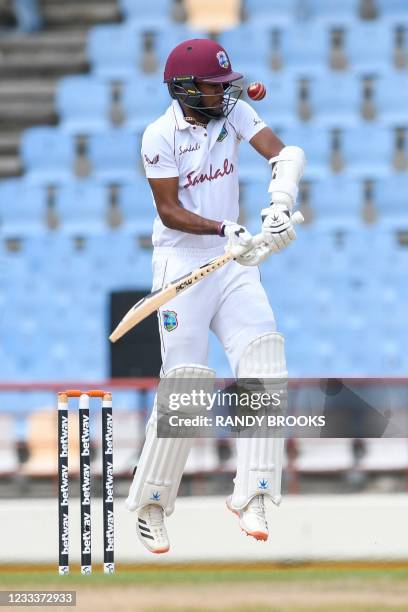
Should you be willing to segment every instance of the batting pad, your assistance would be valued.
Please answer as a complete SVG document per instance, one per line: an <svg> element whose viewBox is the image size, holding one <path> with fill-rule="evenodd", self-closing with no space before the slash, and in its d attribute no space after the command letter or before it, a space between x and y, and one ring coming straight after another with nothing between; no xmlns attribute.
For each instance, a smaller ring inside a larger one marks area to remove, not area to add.
<svg viewBox="0 0 408 612"><path fill-rule="evenodd" d="M125 504L129 511L133 511L150 504L154 504L162 506L167 517L173 512L178 489L193 440L189 438L157 438L157 397L156 395L155 405L147 427L146 439L136 472ZM188 365L171 368L164 378L165 382L166 394L184 392L186 391L186 379L194 380L201 379L206 380L200 387L212 392L215 370L199 365Z"/></svg>
<svg viewBox="0 0 408 612"><path fill-rule="evenodd" d="M237 473L234 482L234 490L230 506L237 510L245 507L254 496L261 494L269 496L274 503L279 505L281 498L281 485L284 445L284 438L270 437L237 438ZM284 337L280 334L275 332L265 334L252 341L245 350L239 363L238 372L239 379L252 378L262 379L264 389L270 394L278 392L282 402L281 409L286 409L287 391L287 374L284 347Z"/></svg>

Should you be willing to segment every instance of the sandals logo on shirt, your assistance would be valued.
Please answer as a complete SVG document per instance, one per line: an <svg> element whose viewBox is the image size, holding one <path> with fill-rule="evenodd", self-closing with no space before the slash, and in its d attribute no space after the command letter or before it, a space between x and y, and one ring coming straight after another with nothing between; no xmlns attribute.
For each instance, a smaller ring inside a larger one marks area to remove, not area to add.
<svg viewBox="0 0 408 612"><path fill-rule="evenodd" d="M190 144L188 145L190 146L179 146L179 155L181 156L187 153L196 151L200 149L200 145L197 141L194 145Z"/></svg>
<svg viewBox="0 0 408 612"><path fill-rule="evenodd" d="M217 139L217 142L221 142L222 141L228 136L228 132L225 126L224 124L221 130Z"/></svg>
<svg viewBox="0 0 408 612"><path fill-rule="evenodd" d="M189 189L187 188L193 187L207 181L211 182L218 179L228 175L234 172L234 164L227 159L229 158L225 158L222 168L218 168L214 170L213 166L214 165L210 164L209 172L197 174L193 171L187 174L187 182L183 186L184 189Z"/></svg>
<svg viewBox="0 0 408 612"><path fill-rule="evenodd" d="M175 311L171 311L167 310L163 312L163 324L166 331L170 332L174 330L174 329L178 327L178 323L177 314Z"/></svg>
<svg viewBox="0 0 408 612"><path fill-rule="evenodd" d="M226 54L223 50L221 50L217 52L216 56L218 60L220 66L225 69L228 69L230 65L229 60Z"/></svg>
<svg viewBox="0 0 408 612"><path fill-rule="evenodd" d="M149 158L145 153L144 156L145 160L148 165L154 165L158 163L159 159L159 154L158 154L152 158L154 159L149 159Z"/></svg>

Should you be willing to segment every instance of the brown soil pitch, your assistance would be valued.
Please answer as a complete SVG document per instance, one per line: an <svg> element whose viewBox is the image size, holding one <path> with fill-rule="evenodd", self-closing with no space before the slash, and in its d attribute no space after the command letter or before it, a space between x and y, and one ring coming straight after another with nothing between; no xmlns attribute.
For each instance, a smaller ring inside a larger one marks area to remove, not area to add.
<svg viewBox="0 0 408 612"><path fill-rule="evenodd" d="M171 611L175 612L225 610L237 612L261 612L266 610L275 612L301 610L329 612L397 610L402 612L408 610L408 584L384 580L373 582L356 578L347 580L317 581L310 583L303 581L264 583L222 583L193 585L189 584L145 586L139 585L107 588L82 586L76 588L77 604L75 610L86 612L93 610L100 612L135 612ZM52 607L46 609L58 611L62 609ZM56 585L52 585L49 589L54 590Z"/></svg>

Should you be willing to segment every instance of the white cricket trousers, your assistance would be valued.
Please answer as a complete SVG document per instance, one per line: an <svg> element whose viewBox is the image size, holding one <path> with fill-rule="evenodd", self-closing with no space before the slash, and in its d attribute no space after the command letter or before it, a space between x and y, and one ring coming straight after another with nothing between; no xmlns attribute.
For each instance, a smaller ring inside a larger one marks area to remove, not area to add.
<svg viewBox="0 0 408 612"><path fill-rule="evenodd" d="M223 345L234 375L236 375L240 358L247 345L257 337L264 333L276 331L274 315L263 287L260 281L260 273L257 267L244 266L232 261L191 287L159 309L158 314L162 359L162 376L172 368L184 364L196 364L207 365L209 329L213 331ZM162 247L155 248L153 259L153 290L159 289L168 283L201 266L223 253L222 247L214 249L182 249Z"/></svg>

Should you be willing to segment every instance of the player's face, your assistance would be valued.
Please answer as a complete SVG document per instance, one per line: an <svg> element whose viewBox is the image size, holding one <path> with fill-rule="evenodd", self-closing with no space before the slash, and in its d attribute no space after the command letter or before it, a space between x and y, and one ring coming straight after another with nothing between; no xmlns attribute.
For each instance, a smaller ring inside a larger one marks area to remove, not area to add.
<svg viewBox="0 0 408 612"><path fill-rule="evenodd" d="M208 83L198 82L197 85L198 88L204 95L201 103L203 108L212 108L213 113L221 115L223 114L223 105L224 89L223 84L219 83Z"/></svg>

